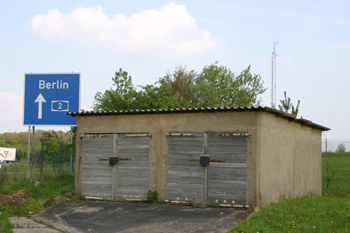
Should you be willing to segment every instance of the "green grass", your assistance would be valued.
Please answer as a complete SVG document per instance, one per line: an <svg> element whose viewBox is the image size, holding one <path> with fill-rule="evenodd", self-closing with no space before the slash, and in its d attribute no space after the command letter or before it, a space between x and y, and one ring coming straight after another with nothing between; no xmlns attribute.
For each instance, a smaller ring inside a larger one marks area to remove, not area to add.
<svg viewBox="0 0 350 233"><path fill-rule="evenodd" d="M4 166L0 169L0 173L1 171L6 172L6 175L8 179L13 181L26 180L27 174L27 164L19 163L21 164L15 163L17 164L6 165L8 166ZM43 169L43 175L44 179L46 177L50 179L53 175L54 174L66 173L70 173L70 164L68 163L64 163L60 164L56 164L54 167L52 164L44 164ZM35 180L40 180L40 167L41 166L37 165L34 170L35 176Z"/></svg>
<svg viewBox="0 0 350 233"><path fill-rule="evenodd" d="M346 197L332 197L328 196L316 197L304 196L304 197L292 199L286 199L277 203L273 203L266 206L256 213L251 216L248 220L242 222L234 229L229 232L303 232L345 232L350 231L350 198Z"/></svg>
<svg viewBox="0 0 350 233"><path fill-rule="evenodd" d="M350 156L336 156L332 154L331 156L322 156L322 184L323 196L319 197L311 196L307 196L291 199L285 199L277 203L272 203L263 207L257 212L250 216L247 220L241 221L237 227L228 232L260 232L346 232L350 232ZM334 174L327 189L327 178ZM327 160L329 172L327 177L326 171L327 165Z"/></svg>
<svg viewBox="0 0 350 233"><path fill-rule="evenodd" d="M1 207L0 210L0 232L6 233L10 233L14 231L11 230L15 227L14 226L9 220L10 215L10 211L6 208L8 207Z"/></svg>
<svg viewBox="0 0 350 233"><path fill-rule="evenodd" d="M323 195L340 196L349 196L350 192L350 157L337 156L331 155L333 156L323 156L322 159L322 185ZM328 166L329 170L328 177L331 177L334 171L334 175L329 183L329 187L327 189L327 174L326 170L327 166L327 160L328 162Z"/></svg>
<svg viewBox="0 0 350 233"><path fill-rule="evenodd" d="M70 163L54 164L56 165L48 164L44 163L44 164L43 168L44 172L50 172L64 170L69 170L70 168ZM27 164L21 163L17 163L15 164L11 164L3 167L2 170L4 170L8 172L27 172ZM37 164L33 172L40 172L40 166L38 165Z"/></svg>
<svg viewBox="0 0 350 233"><path fill-rule="evenodd" d="M7 180L0 184L0 194L9 194L17 190L21 189L25 191L27 195L26 201L21 205L15 207L15 210L10 210L6 207L0 207L0 232L11 232L14 227L9 221L8 218L13 215L18 216L24 216L29 214L29 212L37 212L44 209L43 205L45 201L51 198L57 197L66 192L74 192L74 176L70 176L68 172L46 172L43 177L45 179L42 181L39 179L41 174L35 174L33 181L29 181L23 177L27 175L22 173L20 179L17 177L12 177L13 179L9 178L8 174L4 173L0 173L0 179L1 181L1 176L5 175Z"/></svg>

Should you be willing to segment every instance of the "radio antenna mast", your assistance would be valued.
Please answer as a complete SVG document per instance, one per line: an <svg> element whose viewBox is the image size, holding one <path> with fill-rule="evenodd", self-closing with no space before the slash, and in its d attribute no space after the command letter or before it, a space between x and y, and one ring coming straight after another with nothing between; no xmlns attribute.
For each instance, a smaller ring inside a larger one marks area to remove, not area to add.
<svg viewBox="0 0 350 233"><path fill-rule="evenodd" d="M272 108L276 108L276 57L277 55L275 51L275 45L278 45L278 42L273 41L272 62L271 60L271 106Z"/></svg>

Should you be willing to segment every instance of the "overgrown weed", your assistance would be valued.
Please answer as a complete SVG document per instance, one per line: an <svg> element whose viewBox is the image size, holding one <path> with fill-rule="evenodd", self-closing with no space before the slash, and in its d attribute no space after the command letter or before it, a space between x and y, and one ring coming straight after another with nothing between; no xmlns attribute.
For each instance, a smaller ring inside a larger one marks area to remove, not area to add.
<svg viewBox="0 0 350 233"><path fill-rule="evenodd" d="M43 178L43 181L40 180L40 174L35 174L34 179L31 181L24 178L19 180L14 175L12 180L10 176L7 176L7 180L0 185L0 198L2 194L10 194L19 189L24 190L27 195L23 204L15 206L14 210L10 210L5 206L1 206L1 199L0 202L0 232L12 232L14 225L8 220L9 216L15 215L16 216L24 216L29 214L29 212L37 212L44 209L43 205L45 201L51 198L57 197L66 192L74 192L74 176L69 175L69 173L63 171L59 171L55 172L46 172Z"/></svg>

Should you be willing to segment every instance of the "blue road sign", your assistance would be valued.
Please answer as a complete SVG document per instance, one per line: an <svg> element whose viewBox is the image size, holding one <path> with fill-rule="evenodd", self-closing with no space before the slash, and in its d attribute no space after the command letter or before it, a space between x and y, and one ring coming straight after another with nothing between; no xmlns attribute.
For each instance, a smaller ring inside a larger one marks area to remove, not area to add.
<svg viewBox="0 0 350 233"><path fill-rule="evenodd" d="M76 125L76 118L64 114L67 112L76 112L80 110L80 73L63 73L61 74L25 74L24 91L24 125L68 125L66 126Z"/></svg>

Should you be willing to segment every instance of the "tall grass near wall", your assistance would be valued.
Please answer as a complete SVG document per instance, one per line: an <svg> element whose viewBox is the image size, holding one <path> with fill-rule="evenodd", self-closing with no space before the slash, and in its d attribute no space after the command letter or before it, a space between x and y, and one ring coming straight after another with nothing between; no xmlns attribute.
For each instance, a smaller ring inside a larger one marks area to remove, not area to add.
<svg viewBox="0 0 350 233"><path fill-rule="evenodd" d="M74 192L74 173L70 175L70 164L63 164L54 168L52 164L45 164L43 170L42 177L40 172L41 166L35 166L32 175L28 180L27 175L27 164L16 163L18 164L5 166L0 169L0 232L12 232L13 226L8 218L13 215L20 216L30 215L31 212L35 213L36 212L44 209L44 204L48 199L57 197L67 192ZM22 205L15 206L14 210L10 210L7 206L1 205L1 196L13 193L18 190L24 190L27 195Z"/></svg>
<svg viewBox="0 0 350 233"><path fill-rule="evenodd" d="M322 196L307 196L291 199L285 199L277 203L272 203L261 208L258 212L254 214L247 220L241 221L237 227L229 232L265 232L350 232L350 153L332 153L322 153Z"/></svg>
<svg viewBox="0 0 350 233"><path fill-rule="evenodd" d="M74 192L74 155L71 150L65 152L61 150L60 152L54 155L49 159L41 153L37 154L34 159L29 161L29 177L28 174L28 161L22 161L21 163L7 164L0 169L0 232L12 232L13 226L8 218L13 215L20 216L28 215L44 209L44 204L48 199L60 196L61 195L66 192ZM1 204L1 196L13 193L18 190L24 190L27 195L22 205L15 206L14 210L7 209L9 208ZM72 164L71 162L70 155L72 155Z"/></svg>

